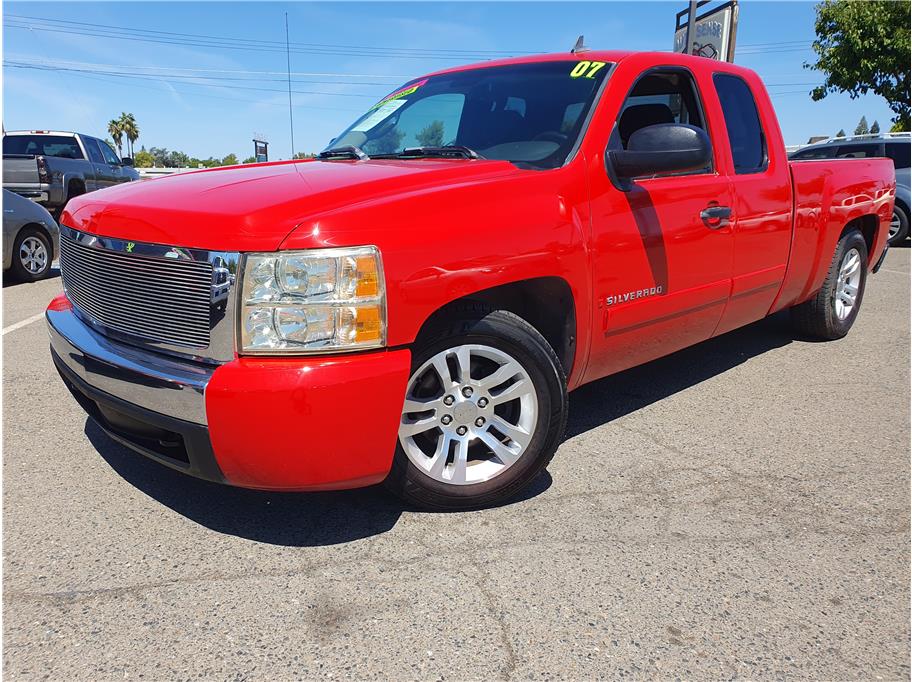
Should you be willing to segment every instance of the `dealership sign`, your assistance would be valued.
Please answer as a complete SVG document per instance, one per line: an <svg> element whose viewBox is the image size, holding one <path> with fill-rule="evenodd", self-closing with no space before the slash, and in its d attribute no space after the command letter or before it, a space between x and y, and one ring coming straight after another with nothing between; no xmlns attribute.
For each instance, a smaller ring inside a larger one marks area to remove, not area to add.
<svg viewBox="0 0 912 682"><path fill-rule="evenodd" d="M688 9L678 13L676 30L674 37L674 51L729 62L733 61L738 9L737 3L729 2L695 18L694 27L689 36L690 45L685 45L688 39Z"/></svg>

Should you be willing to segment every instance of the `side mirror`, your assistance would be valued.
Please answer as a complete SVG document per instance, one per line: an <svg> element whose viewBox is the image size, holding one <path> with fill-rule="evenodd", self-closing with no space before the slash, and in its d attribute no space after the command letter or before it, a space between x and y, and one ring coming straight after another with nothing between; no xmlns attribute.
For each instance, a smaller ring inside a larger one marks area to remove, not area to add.
<svg viewBox="0 0 912 682"><path fill-rule="evenodd" d="M128 166L132 167L134 165L134 161L132 158L128 157L123 157L121 160L121 164L124 166Z"/></svg>
<svg viewBox="0 0 912 682"><path fill-rule="evenodd" d="M711 145L707 134L701 129L690 125L674 123L664 123L644 127L634 132L629 138L626 150L608 150L606 159L617 179L629 189L630 181L634 178L672 172L682 172L704 168L711 164Z"/></svg>

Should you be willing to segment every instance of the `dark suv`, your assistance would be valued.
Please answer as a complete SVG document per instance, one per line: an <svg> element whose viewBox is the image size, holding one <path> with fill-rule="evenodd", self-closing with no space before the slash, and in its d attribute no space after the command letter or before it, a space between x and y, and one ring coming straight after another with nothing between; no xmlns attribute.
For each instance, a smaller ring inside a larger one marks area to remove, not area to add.
<svg viewBox="0 0 912 682"><path fill-rule="evenodd" d="M814 160L844 158L887 157L894 161L897 185L895 206L889 234L889 242L891 246L905 241L910 235L909 217L910 213L910 133L899 133L882 136L861 136L849 138L837 138L802 148L790 154L790 160Z"/></svg>

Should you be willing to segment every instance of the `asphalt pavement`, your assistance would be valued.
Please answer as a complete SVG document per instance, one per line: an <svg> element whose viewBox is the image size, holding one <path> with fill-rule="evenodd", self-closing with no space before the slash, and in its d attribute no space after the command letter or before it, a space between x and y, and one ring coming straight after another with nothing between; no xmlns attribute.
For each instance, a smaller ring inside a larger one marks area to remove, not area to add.
<svg viewBox="0 0 912 682"><path fill-rule="evenodd" d="M548 470L524 497L503 507L471 513L433 514L408 511L380 489L315 494L270 494L233 489L186 478L111 442L85 415L61 384L50 362L44 322L33 319L60 288L59 279L3 288L3 666L8 679L430 679L681 678L909 679L910 547L910 249L892 249L881 272L870 280L857 324L846 339L828 344L796 340L780 315L572 393L568 436ZM250 424L265 431L280 425Z"/></svg>

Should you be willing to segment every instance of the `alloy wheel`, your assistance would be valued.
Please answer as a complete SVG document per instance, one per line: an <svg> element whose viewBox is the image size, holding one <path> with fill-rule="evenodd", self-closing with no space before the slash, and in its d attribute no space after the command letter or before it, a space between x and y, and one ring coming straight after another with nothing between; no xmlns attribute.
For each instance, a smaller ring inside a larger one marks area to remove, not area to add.
<svg viewBox="0 0 912 682"><path fill-rule="evenodd" d="M850 315L856 304L861 278L862 259L858 249L852 248L845 255L841 261L834 300L835 312L839 320L844 320Z"/></svg>
<svg viewBox="0 0 912 682"><path fill-rule="evenodd" d="M410 461L433 480L449 484L465 485L483 482L500 475L520 459L530 444L537 422L538 400L534 384L528 373L518 361L502 350L487 345L467 344L440 351L420 366L410 378L399 429L399 442Z"/></svg>
<svg viewBox="0 0 912 682"><path fill-rule="evenodd" d="M48 254L46 246L41 239L33 236L29 236L24 239L20 245L19 252L20 261L25 269L30 273L34 275L42 273L46 268L48 264Z"/></svg>

